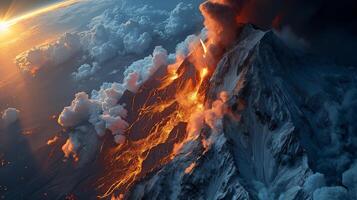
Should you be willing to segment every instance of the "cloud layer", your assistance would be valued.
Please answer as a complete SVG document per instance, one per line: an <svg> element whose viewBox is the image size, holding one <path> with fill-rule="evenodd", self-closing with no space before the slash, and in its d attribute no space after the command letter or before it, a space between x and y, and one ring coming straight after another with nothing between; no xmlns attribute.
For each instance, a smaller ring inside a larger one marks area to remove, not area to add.
<svg viewBox="0 0 357 200"><path fill-rule="evenodd" d="M17 56L15 60L16 65L23 71L33 73L42 68L61 64L71 58L77 53L81 50L81 44L79 40L79 35L72 33L66 33L53 43L36 47Z"/></svg>
<svg viewBox="0 0 357 200"><path fill-rule="evenodd" d="M84 127L93 127L97 136L104 136L108 130L112 133L114 141L118 144L123 144L126 140L125 131L129 125L125 120L127 116L127 111L124 105L117 104L126 89L132 92L137 92L138 88L155 73L158 68L169 64L169 59L167 51L161 47L156 47L151 55L135 62L129 66L127 68L124 73L125 77L123 83L103 83L99 90L93 90L90 96L83 92L77 93L70 106L64 108L59 117L58 122L61 126L69 128ZM81 147L81 143L80 140L84 141L87 136L85 133L78 134L75 132L69 134L69 138L66 143L62 148L66 157L72 156L77 159L79 154L78 152Z"/></svg>
<svg viewBox="0 0 357 200"><path fill-rule="evenodd" d="M91 64L93 65L88 64L84 64L79 67L76 72L73 72L72 75L74 79L79 81L82 80L86 79L90 77L96 73L96 72L100 70L101 67L100 67L98 63L95 62Z"/></svg>
<svg viewBox="0 0 357 200"><path fill-rule="evenodd" d="M87 59L100 64L109 60L117 56L130 54L141 55L147 54L149 49L154 47L155 43L163 43L175 37L183 37L180 35L196 31L202 19L197 8L198 4L192 4L180 3L171 10L159 9L146 5L131 5L129 1L123 0L115 7L109 8L99 15L93 18L87 26L86 30L76 33L67 33L53 43L36 47L17 56L16 61L16 65L24 71L30 72L34 72L44 67L59 65L76 55L81 49Z"/></svg>

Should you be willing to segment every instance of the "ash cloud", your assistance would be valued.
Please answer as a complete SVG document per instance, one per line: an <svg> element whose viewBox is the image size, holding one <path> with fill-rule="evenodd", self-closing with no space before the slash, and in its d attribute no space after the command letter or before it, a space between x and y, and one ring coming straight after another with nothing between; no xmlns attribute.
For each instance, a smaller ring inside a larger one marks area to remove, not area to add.
<svg viewBox="0 0 357 200"><path fill-rule="evenodd" d="M220 48L224 48L228 46L232 42L233 42L236 36L237 26L236 20L236 16L240 11L239 6L240 1L235 1L216 0L212 1L208 1L200 5L200 9L205 19L204 25L208 30L208 37L214 41L214 44L220 46Z"/></svg>
<svg viewBox="0 0 357 200"><path fill-rule="evenodd" d="M357 46L357 41L356 37L357 31L357 22L356 18L357 2L352 0L347 0L335 1L329 0L325 1L321 0L292 0L288 1L276 0L265 0L261 1L255 0L210 0L201 5L201 10L206 19L209 18L222 27L211 34L223 35L230 40L236 33L236 27L231 24L238 23L251 23L264 29L274 28L281 31L291 30L293 37L288 38L288 43L301 45L301 41L305 42L303 50L329 57L342 64L356 64L357 60L353 54L354 50ZM206 25L210 30L210 25Z"/></svg>

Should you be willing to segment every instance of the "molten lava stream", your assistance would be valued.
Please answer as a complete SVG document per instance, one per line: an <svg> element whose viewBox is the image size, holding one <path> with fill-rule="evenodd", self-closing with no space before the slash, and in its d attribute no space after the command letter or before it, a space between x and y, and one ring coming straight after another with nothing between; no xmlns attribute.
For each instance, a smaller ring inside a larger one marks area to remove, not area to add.
<svg viewBox="0 0 357 200"><path fill-rule="evenodd" d="M203 83L209 74L208 68L204 67L198 68L192 64L198 63L196 55L191 58L179 63L179 67L175 70L166 74L163 78L155 80L156 75L141 88L144 88L134 96L131 106L134 112L138 110L133 123L127 131L129 135L136 134L138 132L142 133L138 140L131 140L121 147L113 150L107 158L109 161L109 167L107 175L100 179L100 188L110 188L100 198L104 198L109 196L116 192L125 192L137 180L149 172L167 163L173 158L172 153L168 153L161 155L161 159L147 170L144 170L144 163L152 151L160 145L168 143L173 130L181 123L187 123L193 113L201 112L204 110L205 88L202 88ZM186 134L184 142L192 138ZM202 60L202 49L199 54ZM145 99L144 103L139 101Z"/></svg>

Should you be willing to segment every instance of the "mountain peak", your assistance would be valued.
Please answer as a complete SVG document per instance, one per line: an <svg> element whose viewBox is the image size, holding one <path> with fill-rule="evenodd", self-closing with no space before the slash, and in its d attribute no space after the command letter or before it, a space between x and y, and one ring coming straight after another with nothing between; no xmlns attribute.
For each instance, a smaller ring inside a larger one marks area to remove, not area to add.
<svg viewBox="0 0 357 200"><path fill-rule="evenodd" d="M336 117L333 113L339 115L348 105L357 110L357 104L348 100L352 96L357 95L355 78L352 74L356 75L356 71L331 64L324 64L308 59L308 55L299 55L293 50L286 46L273 31L263 31L251 25L244 25L235 45L223 55L209 83L208 99L215 99L221 91L226 91L230 97L228 104L231 113L223 118L223 131L217 134L212 133L209 129L202 131L213 137L213 144L209 150L203 151L200 137L190 143L190 154L177 156L173 161L136 184L129 195L131 199L141 199L149 196L170 199L281 199L308 199L314 196L323 196L333 192L339 193L343 196L347 196L347 191L341 187L340 181L342 173L352 164L352 159L346 160L346 157L353 157L354 153L336 158L341 148L345 148L354 137L350 130L345 133L346 138L338 137L332 130L337 128L338 124L344 124L356 131L356 126L350 123L353 118ZM317 137L322 134L328 138L336 138L340 143L333 145L337 149L320 148L326 142ZM336 162L341 159L345 159L344 163L338 164L339 168L328 167L330 162ZM334 84L342 84L344 89L339 91L334 89ZM335 105L336 110L330 110L325 104ZM327 182L337 187L325 187L325 182ZM328 119L330 123L323 123L324 116ZM317 179L323 184L314 184ZM316 155L327 155L322 158ZM336 95L341 97L338 101Z"/></svg>

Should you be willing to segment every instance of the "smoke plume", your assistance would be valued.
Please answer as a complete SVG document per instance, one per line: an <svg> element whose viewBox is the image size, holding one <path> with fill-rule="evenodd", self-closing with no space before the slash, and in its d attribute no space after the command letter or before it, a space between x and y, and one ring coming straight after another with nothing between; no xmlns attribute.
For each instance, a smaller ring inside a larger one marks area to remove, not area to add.
<svg viewBox="0 0 357 200"><path fill-rule="evenodd" d="M200 9L205 18L205 25L208 30L208 36L218 44L225 48L235 37L240 23L250 23L267 30L273 28L279 31L289 28L295 34L297 39L305 41L307 44L303 50L329 57L342 64L355 64L357 60L353 55L353 51L357 46L357 41L356 37L357 31L357 23L355 11L357 10L357 2L352 0L342 0L337 2L330 0L290 0L286 1L280 0L209 0L201 5ZM294 41L289 42L294 44Z"/></svg>

